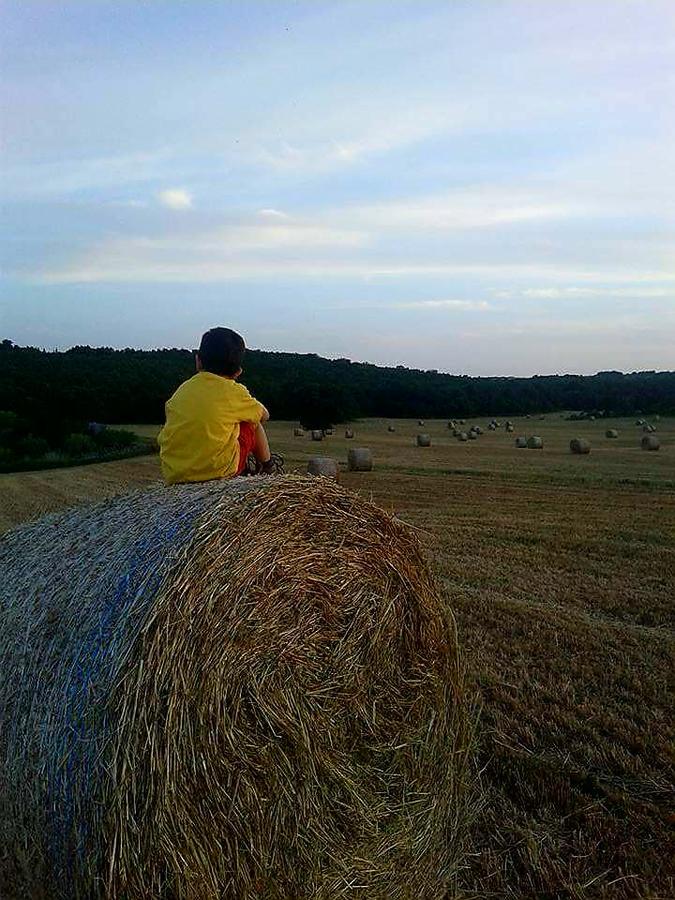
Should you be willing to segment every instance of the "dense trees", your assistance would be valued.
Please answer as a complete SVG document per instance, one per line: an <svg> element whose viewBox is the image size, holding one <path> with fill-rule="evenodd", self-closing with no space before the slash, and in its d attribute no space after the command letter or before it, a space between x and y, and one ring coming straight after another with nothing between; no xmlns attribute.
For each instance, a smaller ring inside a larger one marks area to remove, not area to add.
<svg viewBox="0 0 675 900"><path fill-rule="evenodd" d="M616 414L675 412L675 372L602 372L592 376L538 376L531 378L478 378L440 374L436 372L382 367L342 359L329 361L314 354L275 353L252 350L247 353L242 381L269 407L274 418L299 420L310 426L374 415L392 417L467 417L487 414L514 415L563 409L609 411ZM146 351L76 346L65 352L48 352L34 348L20 348L6 341L0 343L0 410L11 411L30 424L30 435L54 442L79 429L81 423L93 420L110 423L163 421L164 402L177 386L195 371L191 352L177 349Z"/></svg>

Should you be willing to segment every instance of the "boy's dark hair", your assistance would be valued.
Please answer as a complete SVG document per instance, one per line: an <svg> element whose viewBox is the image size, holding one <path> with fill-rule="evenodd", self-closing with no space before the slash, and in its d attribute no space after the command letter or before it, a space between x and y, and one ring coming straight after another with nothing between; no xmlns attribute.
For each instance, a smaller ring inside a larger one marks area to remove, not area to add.
<svg viewBox="0 0 675 900"><path fill-rule="evenodd" d="M209 330L202 336L198 352L203 370L222 376L232 377L242 368L245 346L244 340L239 334L228 328L222 327L217 327Z"/></svg>

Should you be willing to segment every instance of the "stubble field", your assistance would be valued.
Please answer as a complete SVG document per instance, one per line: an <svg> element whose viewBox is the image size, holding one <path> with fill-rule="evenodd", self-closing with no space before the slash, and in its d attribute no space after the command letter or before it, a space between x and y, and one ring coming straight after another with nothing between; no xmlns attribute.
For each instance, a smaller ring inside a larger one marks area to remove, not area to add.
<svg viewBox="0 0 675 900"><path fill-rule="evenodd" d="M370 446L377 466L371 474L342 473L342 482L412 524L425 543L444 594L455 615L469 677L480 704L476 759L482 798L468 848L464 885L466 898L669 898L674 896L673 705L675 574L675 418L658 422L661 450L651 453L640 450L641 431L632 419L573 423L555 416L540 420L514 419L515 433L487 432L487 418L470 421L486 429L477 442L457 443L444 422L373 420L354 424L355 440L345 440L343 427L319 444L293 436L291 423L270 423L271 444L286 456L287 470L303 471L310 455L332 455L344 464L349 446ZM0 476L0 531L66 505L109 496L159 479L158 459L146 457L78 468ZM590 439L594 448L589 456L572 456L567 445L576 436ZM543 436L544 450L515 449L517 434ZM414 438L420 430L432 435L432 448L416 448ZM620 430L616 441L603 437L607 426ZM130 426L147 435L157 432L156 426Z"/></svg>

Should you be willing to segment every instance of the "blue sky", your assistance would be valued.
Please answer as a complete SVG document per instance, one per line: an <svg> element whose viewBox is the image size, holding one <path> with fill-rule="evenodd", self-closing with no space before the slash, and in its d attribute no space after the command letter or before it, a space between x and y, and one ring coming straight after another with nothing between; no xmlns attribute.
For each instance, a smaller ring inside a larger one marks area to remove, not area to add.
<svg viewBox="0 0 675 900"><path fill-rule="evenodd" d="M19 343L64 348L76 343L124 347L193 346L204 329L222 323L241 330L250 346L481 375L675 368L675 4L670 0L438 0L330 2L315 0L49 2L5 0L2 7L3 239L0 332Z"/></svg>

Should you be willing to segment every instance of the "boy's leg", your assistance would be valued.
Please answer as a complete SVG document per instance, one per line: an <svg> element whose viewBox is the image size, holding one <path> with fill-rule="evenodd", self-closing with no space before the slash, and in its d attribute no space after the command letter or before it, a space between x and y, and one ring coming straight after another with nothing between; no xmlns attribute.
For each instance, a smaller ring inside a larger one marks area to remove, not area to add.
<svg viewBox="0 0 675 900"><path fill-rule="evenodd" d="M240 423L239 445L240 457L237 474L276 474L283 473L283 458L276 454L271 454L266 433L262 425L254 425L250 423Z"/></svg>
<svg viewBox="0 0 675 900"><path fill-rule="evenodd" d="M257 460L257 474L267 475L280 474L284 474L284 459L278 454L271 454L267 437L264 427L258 424L255 435L255 445L254 454Z"/></svg>
<svg viewBox="0 0 675 900"><path fill-rule="evenodd" d="M271 457L270 449L268 439L264 427L259 423L255 430L255 441L253 451L252 451L259 463L263 464L269 461Z"/></svg>

